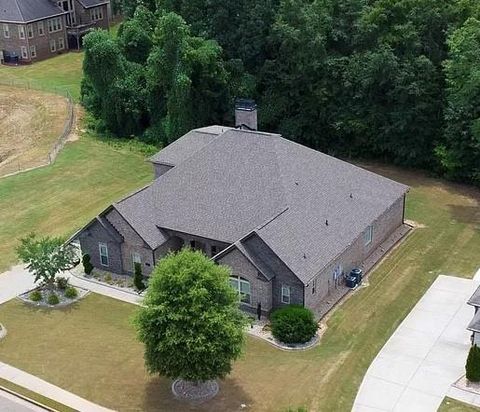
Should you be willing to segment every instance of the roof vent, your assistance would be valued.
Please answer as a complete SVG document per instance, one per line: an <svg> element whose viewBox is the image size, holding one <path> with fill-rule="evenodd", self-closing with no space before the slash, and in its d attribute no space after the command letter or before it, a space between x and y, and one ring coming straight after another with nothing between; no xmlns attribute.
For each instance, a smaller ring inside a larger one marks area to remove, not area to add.
<svg viewBox="0 0 480 412"><path fill-rule="evenodd" d="M328 226L329 224L328 220L329 219L325 220L325 225Z"/></svg>
<svg viewBox="0 0 480 412"><path fill-rule="evenodd" d="M235 103L235 127L237 128L249 130L257 130L257 106L253 100L249 99L237 99Z"/></svg>

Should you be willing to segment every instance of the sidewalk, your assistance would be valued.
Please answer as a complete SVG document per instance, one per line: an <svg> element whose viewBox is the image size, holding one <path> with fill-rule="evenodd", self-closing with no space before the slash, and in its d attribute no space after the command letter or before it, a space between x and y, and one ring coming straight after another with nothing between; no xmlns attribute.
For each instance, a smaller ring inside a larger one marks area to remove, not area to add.
<svg viewBox="0 0 480 412"><path fill-rule="evenodd" d="M32 391L51 399L76 410L83 412L107 412L112 410L100 406L62 389L43 380L35 376L29 374L21 370L0 362L0 377L18 385L27 388Z"/></svg>

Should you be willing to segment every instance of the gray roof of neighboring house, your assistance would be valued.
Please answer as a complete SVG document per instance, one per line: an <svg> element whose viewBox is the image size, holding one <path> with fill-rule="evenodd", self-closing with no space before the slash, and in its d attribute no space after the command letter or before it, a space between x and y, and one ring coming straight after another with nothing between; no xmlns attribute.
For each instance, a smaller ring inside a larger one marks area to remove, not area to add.
<svg viewBox="0 0 480 412"><path fill-rule="evenodd" d="M105 4L107 4L111 1L107 0L76 0L85 8L90 8L98 6Z"/></svg>
<svg viewBox="0 0 480 412"><path fill-rule="evenodd" d="M470 298L467 303L471 305L476 307L480 307L480 285L475 291L473 295Z"/></svg>
<svg viewBox="0 0 480 412"><path fill-rule="evenodd" d="M468 330L476 332L480 332L480 310L476 312L472 320L467 327L467 331Z"/></svg>
<svg viewBox="0 0 480 412"><path fill-rule="evenodd" d="M377 218L408 190L406 186L273 134L227 128L223 134L205 137L210 133L196 131L189 133L153 157L153 161L165 161L176 165L146 188L114 205L119 211L153 248L164 242L165 237L158 228L166 228L232 244L254 230L261 240L262 246L270 249L305 284L322 268L344 250Z"/></svg>
<svg viewBox="0 0 480 412"><path fill-rule="evenodd" d="M25 23L65 14L63 10L48 0L0 0L0 22Z"/></svg>

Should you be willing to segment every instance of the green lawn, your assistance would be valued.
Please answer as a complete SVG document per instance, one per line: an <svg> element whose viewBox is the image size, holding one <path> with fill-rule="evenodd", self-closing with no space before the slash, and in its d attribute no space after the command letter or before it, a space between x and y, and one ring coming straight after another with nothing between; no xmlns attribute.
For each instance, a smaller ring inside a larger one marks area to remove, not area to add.
<svg viewBox="0 0 480 412"><path fill-rule="evenodd" d="M328 327L319 346L306 352L292 353L280 351L261 341L249 338L244 359L235 364L233 373L223 382L220 394L212 401L202 406L188 408L171 399L169 381L148 377L144 372L141 346L136 341L129 320L134 308L129 305L92 295L71 309L49 311L34 309L14 300L0 307L0 320L9 329L9 336L0 346L0 359L37 375L93 401L115 409L132 411L193 410L223 411L240 409L242 402L254 411L277 411L304 406L311 411L349 411L366 369L393 331L440 273L471 277L480 264L480 216L478 212L480 194L477 190L425 177L421 174L376 166L377 171L408 184L412 187L407 206L407 217L426 226L413 232L403 244L368 277L369 287L361 289L336 310L328 321ZM53 225L66 225L76 218L72 211L54 220ZM95 198L89 190L84 195L84 204ZM102 206L88 207L92 216ZM22 223L22 219L13 218L14 211L9 219ZM140 164L138 157L131 165ZM52 197L43 193L41 199ZM96 197L103 192L99 188ZM36 341L35 345L25 343Z"/></svg>
<svg viewBox="0 0 480 412"><path fill-rule="evenodd" d="M57 93L61 90L68 90L74 99L78 102L80 95L80 85L82 77L82 72L83 52L69 52L43 61L37 62L31 65L27 65L15 67L0 65L0 82L4 83L8 82L14 85L20 85L24 86L28 84L30 87Z"/></svg>
<svg viewBox="0 0 480 412"><path fill-rule="evenodd" d="M16 262L15 249L18 239L33 231L43 234L66 235L71 234L85 224L105 207L122 196L147 183L152 180L152 168L143 155L120 144L116 146L85 135L78 141L66 145L53 165L7 178L0 179L0 273Z"/></svg>
<svg viewBox="0 0 480 412"><path fill-rule="evenodd" d="M475 407L448 397L447 398L446 397L442 403L442 404L438 410L438 412L479 412L480 408Z"/></svg>

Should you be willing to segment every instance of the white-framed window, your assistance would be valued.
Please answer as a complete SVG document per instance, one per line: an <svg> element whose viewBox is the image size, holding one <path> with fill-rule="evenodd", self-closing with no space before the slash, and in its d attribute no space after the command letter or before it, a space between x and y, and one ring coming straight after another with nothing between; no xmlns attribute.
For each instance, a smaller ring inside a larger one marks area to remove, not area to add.
<svg viewBox="0 0 480 412"><path fill-rule="evenodd" d="M52 53L56 52L56 41L54 40L50 40L50 50Z"/></svg>
<svg viewBox="0 0 480 412"><path fill-rule="evenodd" d="M4 37L6 38L10 38L10 36L9 25L7 24L3 24L3 29Z"/></svg>
<svg viewBox="0 0 480 412"><path fill-rule="evenodd" d="M21 46L21 55L22 59L28 59L28 51L26 46Z"/></svg>
<svg viewBox="0 0 480 412"><path fill-rule="evenodd" d="M56 17L56 18L49 19L47 22L48 31L49 33L56 32L62 30L62 21L60 17Z"/></svg>
<svg viewBox="0 0 480 412"><path fill-rule="evenodd" d="M230 283L233 288L237 291L240 297L240 299L242 303L251 304L251 289L250 282L247 280L239 276L231 276L230 279Z"/></svg>
<svg viewBox="0 0 480 412"><path fill-rule="evenodd" d="M369 245L372 242L373 238L373 227L371 224L370 227L369 225L364 233L364 242L365 246Z"/></svg>
<svg viewBox="0 0 480 412"><path fill-rule="evenodd" d="M45 22L41 21L37 23L38 34L42 36L45 34L44 27L44 23Z"/></svg>
<svg viewBox="0 0 480 412"><path fill-rule="evenodd" d="M314 280L313 278L312 285L311 293L314 294L316 293L317 279L315 278Z"/></svg>
<svg viewBox="0 0 480 412"><path fill-rule="evenodd" d="M28 38L33 38L34 36L34 31L33 26L34 25L30 24L28 25L27 26L27 34Z"/></svg>
<svg viewBox="0 0 480 412"><path fill-rule="evenodd" d="M135 272L135 264L137 263L141 264L142 263L141 256L138 252L132 252L131 259L132 257L132 272Z"/></svg>
<svg viewBox="0 0 480 412"><path fill-rule="evenodd" d="M66 47L65 46L64 38L62 37L58 39L58 50L62 50Z"/></svg>
<svg viewBox="0 0 480 412"><path fill-rule="evenodd" d="M98 21L103 19L103 7L97 7L92 9L91 9L90 13L92 22L93 21Z"/></svg>
<svg viewBox="0 0 480 412"><path fill-rule="evenodd" d="M99 243L99 247L100 263L104 266L108 267L109 265L109 260L108 249L107 244L103 243Z"/></svg>
<svg viewBox="0 0 480 412"><path fill-rule="evenodd" d="M282 285L281 290L281 302L285 304L290 304L291 293L291 289L290 286L284 285Z"/></svg>
<svg viewBox="0 0 480 412"><path fill-rule="evenodd" d="M36 50L36 46L35 45L31 45L30 48L30 54L31 58L36 58L37 56Z"/></svg>
<svg viewBox="0 0 480 412"><path fill-rule="evenodd" d="M23 25L19 25L18 28L19 38L21 39L25 39L25 27Z"/></svg>

